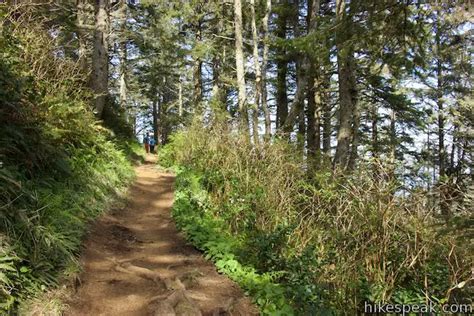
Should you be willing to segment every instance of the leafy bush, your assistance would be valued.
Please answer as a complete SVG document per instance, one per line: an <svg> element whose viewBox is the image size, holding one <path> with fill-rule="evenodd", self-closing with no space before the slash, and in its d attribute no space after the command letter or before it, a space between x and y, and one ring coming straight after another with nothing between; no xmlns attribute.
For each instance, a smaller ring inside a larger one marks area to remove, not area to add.
<svg viewBox="0 0 474 316"><path fill-rule="evenodd" d="M337 314L344 310L355 314L365 302L424 303L428 300L439 303L452 302L469 302L472 293L471 274L472 254L453 236L441 233L444 224L435 217L426 196L422 193L399 194L397 184L384 174L374 176L370 167L361 165L352 175L339 175L323 168L309 175L304 161L291 146L277 142L254 145L249 143L246 137L232 133L227 124L216 120L206 128L196 124L172 137L172 142L161 153L162 164L183 166L199 176L205 192L197 195L206 196L205 202L188 208L195 212L203 212L223 229L232 233L238 241L238 251L233 250L242 264L256 267L258 273L270 273L285 290L285 295L299 314ZM196 229L191 225L205 226L209 224L196 219L185 230ZM189 211L188 216L199 216ZM198 244L201 240L191 240Z"/></svg>
<svg viewBox="0 0 474 316"><path fill-rule="evenodd" d="M293 315L293 310L288 304L284 296L285 288L273 282L277 274L268 273L258 274L254 268L241 264L238 254L242 242L232 236L221 218L214 217L209 209L208 193L201 188L201 178L188 170L179 170L177 177L175 200L173 210L173 215L178 226L192 243L206 254L206 258L214 261L218 271L227 275L233 280L239 283L261 308L262 313L266 315Z"/></svg>

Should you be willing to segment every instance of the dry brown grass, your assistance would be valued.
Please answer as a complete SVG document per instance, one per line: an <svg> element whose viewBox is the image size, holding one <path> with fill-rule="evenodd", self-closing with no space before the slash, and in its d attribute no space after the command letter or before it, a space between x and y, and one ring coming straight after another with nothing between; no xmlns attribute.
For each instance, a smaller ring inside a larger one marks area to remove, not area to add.
<svg viewBox="0 0 474 316"><path fill-rule="evenodd" d="M320 265L307 268L305 273L311 273L313 282L329 289L330 299L338 309L350 304L355 309L363 300L382 301L410 299L414 302L427 301L436 297L452 301L470 295L457 292L454 298L452 289L464 281L472 282L471 268L473 260L472 254L453 236L442 232L443 223L434 216L435 209L425 192L412 192L402 196L395 182L390 180L389 171L383 173L383 167L378 175L374 176L372 167L362 165L354 174L341 176L323 168L308 176L305 163L292 147L283 142L265 143L256 146L248 141L247 137L234 133L229 123L215 122L205 129L198 124L176 136L173 143L164 156L178 164L203 173L203 183L208 189L216 215L225 218L234 232L238 234L273 234L279 226L293 227L291 232L282 245L275 245L275 249L283 248L282 256L295 258L311 247Z"/></svg>

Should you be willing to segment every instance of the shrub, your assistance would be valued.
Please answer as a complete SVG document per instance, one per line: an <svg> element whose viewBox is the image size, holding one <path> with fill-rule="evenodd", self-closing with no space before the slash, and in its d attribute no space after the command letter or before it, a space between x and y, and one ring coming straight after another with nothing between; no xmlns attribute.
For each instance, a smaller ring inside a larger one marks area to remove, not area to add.
<svg viewBox="0 0 474 316"><path fill-rule="evenodd" d="M274 282L276 274L268 273L259 274L253 267L241 264L238 254L242 245L240 240L232 236L227 226L221 218L213 216L209 209L211 205L208 200L209 196L206 191L202 189L201 184L202 178L188 169L178 171L175 198L173 209L173 215L178 227L192 243L206 254L206 258L214 261L218 271L227 275L233 280L239 283L254 300L264 315L293 315L293 310L284 297L285 288Z"/></svg>
<svg viewBox="0 0 474 316"><path fill-rule="evenodd" d="M207 216L220 223L239 240L238 258L242 264L256 267L257 273L276 273L274 280L285 288L287 298L299 314L339 313L344 310L354 313L366 302L424 303L428 300L440 303L468 301L472 290L469 285L472 254L452 236L440 233L444 223L437 220L424 194L416 192L399 195L398 184L385 175L374 176L370 167L362 165L352 175L338 175L325 168L309 173L308 167L294 148L278 141L256 145L249 143L246 137L232 132L227 123L216 121L204 128L197 123L172 137L172 142L161 153L163 163L187 168L200 175L200 182L207 195L206 204L191 207L195 211L205 207ZM202 221L194 221L199 225L203 225Z"/></svg>

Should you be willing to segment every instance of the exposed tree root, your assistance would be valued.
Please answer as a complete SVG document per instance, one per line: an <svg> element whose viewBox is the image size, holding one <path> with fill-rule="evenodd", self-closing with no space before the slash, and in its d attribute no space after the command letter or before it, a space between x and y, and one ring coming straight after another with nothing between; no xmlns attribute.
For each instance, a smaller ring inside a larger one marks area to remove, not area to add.
<svg viewBox="0 0 474 316"><path fill-rule="evenodd" d="M126 273L135 275L142 278L150 280L158 284L164 284L167 291L172 291L172 293L155 297L150 300L150 306L154 315L172 316L176 315L185 316L198 316L202 315L201 311L197 308L198 304L187 294L186 288L178 276L171 278L162 278L155 272L149 269L133 265L128 262L123 262L121 263L116 263L115 270Z"/></svg>
<svg viewBox="0 0 474 316"><path fill-rule="evenodd" d="M115 266L115 270L126 273L133 274L142 278L150 280L158 284L160 284L162 281L159 275L155 272L149 269L141 267L135 266L130 263L124 262L126 263L120 263Z"/></svg>
<svg viewBox="0 0 474 316"><path fill-rule="evenodd" d="M257 311L248 298L243 298L243 293L234 283L224 276L218 274L213 265L205 260L195 248L187 244L175 227L170 212L173 201L173 175L156 172L156 163L150 161L148 165L137 167L137 180L130 192L130 198L125 209L108 214L99 220L94 226L89 237L86 241L82 258L84 272L76 282L77 292L68 302L69 307L65 315L72 316L115 314L140 315L199 315L240 316L257 315Z"/></svg>
<svg viewBox="0 0 474 316"><path fill-rule="evenodd" d="M179 289L181 290L176 290L167 296L163 297L163 296L156 297L152 299L152 303L154 314L156 316L166 315L169 316L198 316L202 315L201 311L198 308L196 302L192 298L188 296L185 289Z"/></svg>

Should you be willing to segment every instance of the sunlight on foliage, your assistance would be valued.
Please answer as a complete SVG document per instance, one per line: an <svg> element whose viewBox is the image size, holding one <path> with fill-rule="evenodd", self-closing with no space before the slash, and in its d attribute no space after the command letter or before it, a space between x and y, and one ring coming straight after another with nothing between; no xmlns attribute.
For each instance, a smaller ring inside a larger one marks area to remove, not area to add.
<svg viewBox="0 0 474 316"><path fill-rule="evenodd" d="M75 261L87 223L101 213L109 200L122 192L124 187L133 177L131 165L126 156L136 150L136 146L124 140L120 148L111 141L111 132L98 124L89 106L91 94L84 88L85 76L71 59L52 58L55 47L53 38L42 28L41 23L30 23L26 14L20 19L2 24L0 48L0 125L0 213L0 311L14 311L18 304L57 284L63 270Z"/></svg>
<svg viewBox="0 0 474 316"><path fill-rule="evenodd" d="M218 267L246 288L247 274L241 274L242 265L254 267L249 273L270 274L272 282L280 283L273 294L282 293L299 314L336 313L341 310L357 311L364 302L424 303L427 299L437 301L463 302L471 296L468 289L449 290L461 280L469 280L472 254L452 236L439 234L441 225L426 202L426 196L414 193L405 197L397 193L397 184L387 180L385 173L375 178L371 168L362 166L350 176L341 177L333 174L330 170L322 169L310 178L305 175L305 165L289 145L279 143L256 145L249 144L245 137L231 133L225 123L215 122L205 129L196 125L173 136L171 144L165 147L161 153L161 164L179 166L176 201L174 215L180 227L194 244L205 251ZM279 295L259 301L259 293L252 295L264 310L269 303L278 305Z"/></svg>

